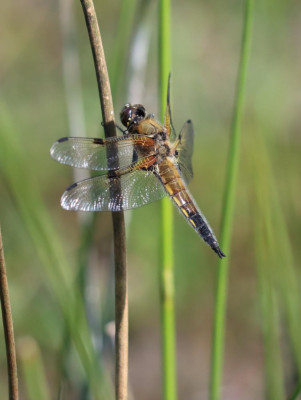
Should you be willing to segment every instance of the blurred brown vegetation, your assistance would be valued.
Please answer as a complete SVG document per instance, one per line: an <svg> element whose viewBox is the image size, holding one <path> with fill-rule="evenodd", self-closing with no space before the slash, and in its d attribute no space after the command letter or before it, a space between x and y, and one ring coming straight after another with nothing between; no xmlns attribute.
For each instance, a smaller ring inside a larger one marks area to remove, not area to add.
<svg viewBox="0 0 301 400"><path fill-rule="evenodd" d="M248 71L245 114L242 129L242 149L231 258L223 399L264 399L264 358L261 305L259 295L256 243L258 236L258 220L265 217L259 212L258 197L264 208L282 215L286 232L272 224L280 216L271 215L272 229L280 244L278 248L270 248L276 254L286 239L300 279L301 195L300 174L301 162L300 81L301 59L300 45L301 31L301 7L299 1L256 1L251 58ZM58 2L28 1L2 3L0 17L1 52L0 57L0 128L3 136L8 123L33 175L69 260L76 267L80 236L79 222L75 213L63 211L59 203L60 194L73 180L71 168L57 164L49 157L49 148L56 139L69 134L67 110L62 67L62 40L59 16L60 8ZM172 107L174 124L179 130L186 119L192 119L195 127L194 179L190 186L191 192L218 235L230 128L241 38L243 2L215 0L211 2L174 0L172 11ZM202 242L179 214L175 211L175 244L179 399L207 399L214 293L216 277L216 256ZM17 208L6 178L0 169L0 214L14 319L16 339L26 336L34 337L40 347L52 399L57 395L58 368L64 327L62 318L25 225ZM160 356L157 267L159 242L159 204L154 204L132 211L128 228L128 244L130 311L130 382L135 399L154 400L160 398ZM108 295L113 288L110 276L111 252L111 215L99 214L96 218L91 257L92 270L88 287L88 297L99 296L94 302L106 300L104 321L113 319L112 297ZM80 72L87 136L103 136L94 69L80 3L75 1L76 40L80 58ZM154 1L146 9L145 24L151 27L148 59L142 96L130 100L143 103L149 111L157 113L156 26L156 5ZM112 64L121 3L115 0L110 2L95 1L109 68ZM293 384L295 367L284 320L280 319L280 335L287 385ZM115 96L116 116L123 104L127 102L127 82L131 77L131 70L124 66ZM6 398L6 367L3 340L0 347L0 398ZM261 198L262 188L258 183L263 176L274 189L269 195ZM24 183L22 190L26 190L27 177L25 171L16 169ZM133 21L135 28L143 16L135 14ZM268 204L276 195L279 209ZM267 256L265 263L273 270L273 260ZM26 397L21 375L21 398ZM71 381L81 374L76 370ZM70 376L74 372L69 362ZM122 62L127 63L129 53Z"/></svg>

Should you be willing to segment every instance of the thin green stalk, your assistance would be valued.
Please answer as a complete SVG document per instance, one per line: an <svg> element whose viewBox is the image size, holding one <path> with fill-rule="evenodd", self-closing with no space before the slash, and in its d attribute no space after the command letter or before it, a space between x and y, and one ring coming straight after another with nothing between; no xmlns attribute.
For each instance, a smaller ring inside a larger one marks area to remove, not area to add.
<svg viewBox="0 0 301 400"><path fill-rule="evenodd" d="M162 354L163 382L163 388L164 400L174 400L177 398L176 387L176 366L175 343L175 323L174 300L173 243L173 218L172 205L168 199L162 200L162 209L161 244L162 246L160 254L160 290L161 326ZM159 5L159 85L161 112L161 117L163 120L165 112L167 93L168 78L170 71L171 62L170 41L170 0L160 0Z"/></svg>
<svg viewBox="0 0 301 400"><path fill-rule="evenodd" d="M243 36L242 40L240 62L236 93L236 98L231 133L231 139L228 158L226 181L225 192L224 196L221 231L221 247L227 256L227 258L219 261L218 268L218 277L215 308L214 321L211 366L210 400L216 400L220 398L220 390L222 378L223 357L225 328L225 322L227 287L230 252L230 245L232 228L237 177L238 173L242 114L243 116L243 105L247 67L250 49L251 39L251 30L253 15L253 0L246 0Z"/></svg>

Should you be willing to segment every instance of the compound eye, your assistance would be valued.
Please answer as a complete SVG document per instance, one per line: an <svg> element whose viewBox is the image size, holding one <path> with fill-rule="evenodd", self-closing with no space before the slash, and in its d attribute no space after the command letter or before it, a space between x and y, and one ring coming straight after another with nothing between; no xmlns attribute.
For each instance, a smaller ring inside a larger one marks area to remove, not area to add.
<svg viewBox="0 0 301 400"><path fill-rule="evenodd" d="M137 116L141 118L144 118L146 114L145 109L142 105L140 105L137 107L136 114Z"/></svg>
<svg viewBox="0 0 301 400"><path fill-rule="evenodd" d="M123 125L127 127L129 124L132 118L133 108L130 104L126 104L122 110L120 114L120 119Z"/></svg>

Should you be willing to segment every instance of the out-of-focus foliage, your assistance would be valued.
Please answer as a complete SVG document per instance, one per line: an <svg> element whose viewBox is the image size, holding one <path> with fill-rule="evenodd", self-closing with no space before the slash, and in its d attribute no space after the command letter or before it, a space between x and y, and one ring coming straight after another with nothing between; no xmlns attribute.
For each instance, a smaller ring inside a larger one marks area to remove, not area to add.
<svg viewBox="0 0 301 400"><path fill-rule="evenodd" d="M256 1L252 48L247 81L245 116L243 122L242 149L232 248L223 399L254 399L273 398L273 377L281 373L289 391L293 389L300 370L300 347L297 340L301 322L297 310L300 275L301 190L299 172L301 168L300 76L301 60L300 46L301 6L297 1ZM75 276L78 266L78 252L82 242L80 225L76 213L62 211L59 204L60 195L73 178L71 168L57 164L50 159L49 148L57 138L68 135L68 122L62 70L62 43L58 4L51 2L19 2L2 4L0 17L1 52L0 83L0 148L8 138L21 149L30 173L20 167L17 150L11 144L10 151L12 181L23 183L17 198L0 159L0 220L4 242L16 337L32 336L40 348L51 399L59 392L59 367L65 372L74 389L64 391L71 399L86 391L81 363L72 346L65 366L60 366L62 349L66 333L58 300L30 233L30 222L22 217L22 199L30 199L28 192L34 184L40 192L43 206L64 249L64 256L74 267ZM194 178L189 188L218 236L228 143L241 38L243 2L215 0L211 2L174 0L172 11L172 107L174 124L179 130L185 120L191 118L195 127ZM207 398L210 341L216 272L216 257L175 211L175 244L179 387L179 397L187 399ZM158 250L159 203L132 211L128 228L128 243L130 310L130 379L135 398L154 400L160 397L160 374L157 260ZM96 217L92 251L89 256L91 270L86 287L88 304L93 304L93 333L102 332L98 344L109 375L112 369L112 350L106 322L112 320L111 223L109 214L101 214ZM81 8L79 1L74 6L86 128L88 136L103 135L93 63ZM150 112L158 113L157 96L156 3L143 8L138 0L133 32L142 18L149 31L149 49L143 94L130 100L144 104ZM108 64L112 63L118 28L120 1L96 3ZM121 106L128 101L127 84L132 71L124 66L115 100L117 116ZM6 369L3 339L0 348L0 398L6 398ZM271 337L275 347L282 346L276 354L270 346L264 350L264 345ZM265 373L264 360L269 364L274 355L274 371ZM20 374L22 398L26 398L25 377ZM37 211L33 204L32 215Z"/></svg>

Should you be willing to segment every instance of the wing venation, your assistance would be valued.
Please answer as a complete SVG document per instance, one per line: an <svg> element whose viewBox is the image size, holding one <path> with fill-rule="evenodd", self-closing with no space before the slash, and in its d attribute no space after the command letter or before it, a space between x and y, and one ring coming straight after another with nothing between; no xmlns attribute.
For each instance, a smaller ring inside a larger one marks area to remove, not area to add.
<svg viewBox="0 0 301 400"><path fill-rule="evenodd" d="M61 200L61 204L64 209L82 211L119 211L131 209L162 199L166 194L164 187L158 177L151 171L139 170L135 170L115 178L110 178L106 175L97 176L79 182L70 186L63 194Z"/></svg>
<svg viewBox="0 0 301 400"><path fill-rule="evenodd" d="M193 124L189 119L184 125L179 135L179 144L177 147L178 154L177 159L180 170L186 183L189 183L193 176L192 159L193 151L194 135Z"/></svg>
<svg viewBox="0 0 301 400"><path fill-rule="evenodd" d="M117 137L104 139L96 138L88 138L68 137L60 139L54 143L50 151L51 156L60 163L79 168L85 168L97 171L101 171L114 170L128 166L134 161L138 161L144 158L146 153L150 155L154 154L154 143L153 139L142 135L125 135L122 137Z"/></svg>

